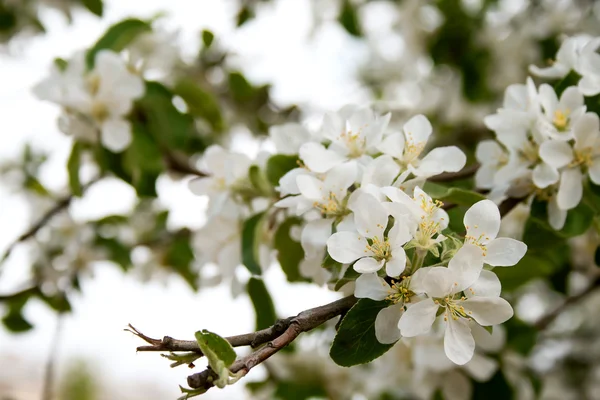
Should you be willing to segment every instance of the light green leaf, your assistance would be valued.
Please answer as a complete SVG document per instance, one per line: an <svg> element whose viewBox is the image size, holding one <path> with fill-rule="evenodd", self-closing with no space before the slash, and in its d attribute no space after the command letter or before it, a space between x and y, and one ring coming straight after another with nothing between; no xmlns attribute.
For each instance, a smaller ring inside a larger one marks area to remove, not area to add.
<svg viewBox="0 0 600 400"><path fill-rule="evenodd" d="M195 337L202 352L207 358L210 366L216 373L220 368L219 362L220 360L227 369L234 362L237 356L231 344L224 338L205 329L204 330L195 332Z"/></svg>
<svg viewBox="0 0 600 400"><path fill-rule="evenodd" d="M173 93L181 97L186 102L190 114L205 119L217 133L224 131L224 121L221 112L220 106L217 100L212 93L208 92L198 85L193 80L186 78L178 80L173 89Z"/></svg>
<svg viewBox="0 0 600 400"><path fill-rule="evenodd" d="M441 201L445 203L450 203L462 206L470 206L479 201L487 199L486 197L479 193L461 188L453 187L446 187L446 186L430 182L426 182L422 189L433 198Z"/></svg>

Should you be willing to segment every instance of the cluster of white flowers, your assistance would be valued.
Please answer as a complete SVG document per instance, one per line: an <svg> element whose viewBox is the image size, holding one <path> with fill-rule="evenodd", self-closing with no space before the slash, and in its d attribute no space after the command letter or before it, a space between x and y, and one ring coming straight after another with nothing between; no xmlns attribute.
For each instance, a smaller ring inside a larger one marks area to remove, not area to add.
<svg viewBox="0 0 600 400"><path fill-rule="evenodd" d="M444 343L447 356L457 364L464 364L473 357L474 346L470 325L476 323L486 326L502 323L512 316L512 307L500 296L500 283L496 275L483 266L512 266L525 254L526 246L518 241L506 238L496 239L500 224L500 214L496 205L488 200L477 202L465 215L466 236L463 244L444 235L449 219L440 202L436 202L420 188L427 178L445 172L458 171L464 167L467 157L455 146L436 148L421 157L433 128L425 116L417 115L405 123L401 132L386 132L390 116L379 116L368 109L346 107L337 114L327 115L320 131L313 133L298 128L273 130L274 143L295 144L302 166L288 172L280 181L280 193L285 197L274 205L306 218L307 222L300 237L307 258L318 257L321 263L324 247L335 261L348 265L361 274L356 282L355 293L356 297L390 301L390 306L377 315L376 330L378 340L383 343L394 343L401 336L409 337L427 335L436 320L444 320L446 326ZM446 240L455 242L454 250L440 257L440 249ZM430 251L437 260L434 265L426 265L424 261ZM303 141L297 136L303 131Z"/></svg>
<svg viewBox="0 0 600 400"><path fill-rule="evenodd" d="M479 142L476 155L482 166L476 174L476 183L478 187L491 190L490 198L498 203L507 197L525 197L531 194L548 202L549 224L557 230L564 226L568 210L575 208L581 202L584 183L588 176L596 184L600 184L600 126L598 114L586 111L584 97L600 94L600 56L595 51L600 45L600 40L587 37L574 37L564 41L558 53L556 62L549 68L531 67L531 71L544 77L563 78L572 70L581 75L578 85L568 87L558 96L550 84L542 84L537 88L530 77L525 85L515 84L506 89L503 107L494 114L485 118L485 125L496 133L496 139Z"/></svg>
<svg viewBox="0 0 600 400"><path fill-rule="evenodd" d="M38 98L58 104L62 107L62 113L59 119L59 127L62 132L87 142L98 143L114 152L121 152L129 146L132 140L132 127L126 116L132 111L134 101L142 97L145 91L144 78L159 78L170 79L170 73L180 58L179 50L175 40L177 33L170 33L149 31L140 35L121 54L108 50L100 50L95 57L94 68L90 70L87 65L86 53L82 51L77 53L64 65L54 62L49 76L34 87L34 93Z"/></svg>

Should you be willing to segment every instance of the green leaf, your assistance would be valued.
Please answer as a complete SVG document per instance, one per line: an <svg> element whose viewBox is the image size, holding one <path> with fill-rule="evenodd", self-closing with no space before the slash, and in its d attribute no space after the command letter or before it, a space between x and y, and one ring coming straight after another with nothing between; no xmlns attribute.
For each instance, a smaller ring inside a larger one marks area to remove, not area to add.
<svg viewBox="0 0 600 400"><path fill-rule="evenodd" d="M191 244L191 233L187 230L183 230L176 234L165 255L164 262L171 267L181 276L182 276L192 289L198 290L198 276L192 271L192 264L195 258L195 256Z"/></svg>
<svg viewBox="0 0 600 400"><path fill-rule="evenodd" d="M205 119L216 132L222 132L225 127L224 121L221 112L220 106L213 94L205 90L199 86L192 80L188 78L183 78L178 81L173 88L173 93L181 97L186 102L190 114Z"/></svg>
<svg viewBox="0 0 600 400"><path fill-rule="evenodd" d="M94 242L94 246L103 247L107 250L109 259L114 262L118 265L126 272L132 266L130 254L131 249L127 246L122 243L118 240L113 238L105 238L101 236L97 236Z"/></svg>
<svg viewBox="0 0 600 400"><path fill-rule="evenodd" d="M255 17L254 11L248 6L243 6L239 11L236 17L236 24L238 27L242 25L251 19Z"/></svg>
<svg viewBox="0 0 600 400"><path fill-rule="evenodd" d="M267 179L263 171L256 165L252 165L248 171L248 176L253 187L257 193L262 195L268 197L273 194L273 189Z"/></svg>
<svg viewBox="0 0 600 400"><path fill-rule="evenodd" d="M600 266L600 246L598 247L597 247L594 254L594 258L595 264L596 266Z"/></svg>
<svg viewBox="0 0 600 400"><path fill-rule="evenodd" d="M536 200L532 202L530 220L536 221L535 227L536 231L542 229L546 231L553 232L557 238L568 238L580 235L586 232L593 223L594 211L591 207L584 202L580 202L577 207L568 211L564 227L560 231L556 231L548 224L547 202ZM529 234L526 225L526 230L524 236L529 238L540 235L534 230ZM530 228L534 228L533 224Z"/></svg>
<svg viewBox="0 0 600 400"><path fill-rule="evenodd" d="M545 249L529 249L527 253L515 266L508 268L494 268L494 271L502 283L503 290L508 291L515 290L533 279L544 278L552 275L561 269L565 264L566 259L565 256L569 254L567 245L562 246L548 247Z"/></svg>
<svg viewBox="0 0 600 400"><path fill-rule="evenodd" d="M470 206L479 201L487 199L482 194L472 191L455 187L446 187L446 186L430 182L426 182L423 188L423 190L433 198L446 203L450 203L462 206Z"/></svg>
<svg viewBox="0 0 600 400"><path fill-rule="evenodd" d="M210 31L205 29L201 31L202 39L205 48L210 48L214 40L214 34Z"/></svg>
<svg viewBox="0 0 600 400"><path fill-rule="evenodd" d="M132 124L132 142L123 154L124 167L131 173L135 173L141 170L155 172L162 172L164 169L161 152L156 141L148 131L139 123Z"/></svg>
<svg viewBox="0 0 600 400"><path fill-rule="evenodd" d="M96 15L101 17L103 14L103 1L101 0L81 0L83 5L91 12Z"/></svg>
<svg viewBox="0 0 600 400"><path fill-rule="evenodd" d="M244 222L242 232L241 250L242 256L242 262L253 275L262 275L262 269L260 265L259 250L262 234L265 212L261 212L251 217Z"/></svg>
<svg viewBox="0 0 600 400"><path fill-rule="evenodd" d="M481 382L473 381L473 391L472 400L499 400L514 399L512 388L504 376L501 369L498 370L491 379L485 382Z"/></svg>
<svg viewBox="0 0 600 400"><path fill-rule="evenodd" d="M26 332L33 329L33 325L24 318L22 314L22 309L17 311L10 311L2 318L2 322L5 327L10 331L14 333L21 333Z"/></svg>
<svg viewBox="0 0 600 400"><path fill-rule="evenodd" d="M336 291L340 290L345 285L350 282L356 281L356 280L361 274L355 271L355 269L351 266L347 268L343 276L336 283L334 289Z"/></svg>
<svg viewBox="0 0 600 400"><path fill-rule="evenodd" d="M277 319L275 308L271 297L263 280L251 277L248 282L246 289L251 300L256 314L256 330L259 330L267 328L273 325Z"/></svg>
<svg viewBox="0 0 600 400"><path fill-rule="evenodd" d="M359 37L363 35L360 27L356 6L352 4L350 0L344 0L342 6L338 19L340 23L349 34Z"/></svg>
<svg viewBox="0 0 600 400"><path fill-rule="evenodd" d="M339 365L347 367L370 362L379 357L389 350L394 344L380 344L375 335L375 320L379 311L389 306L389 302L381 301L379 302L368 299L360 299L347 313L342 320L332 345L330 352L331 358Z"/></svg>
<svg viewBox="0 0 600 400"><path fill-rule="evenodd" d="M93 69L97 53L105 49L111 50L117 52L124 50L127 46L141 34L152 30L151 25L139 19L126 19L109 27L106 32L86 54L86 62L89 69Z"/></svg>
<svg viewBox="0 0 600 400"><path fill-rule="evenodd" d="M298 163L299 159L297 155L288 155L279 154L271 156L267 161L266 168L266 174L267 178L271 184L275 187L279 185L280 179L288 172L293 169L298 167Z"/></svg>
<svg viewBox="0 0 600 400"><path fill-rule="evenodd" d="M181 392L185 394L177 399L178 400L186 400L200 395L206 393L207 389L203 388L197 389L190 389L179 386L181 391Z"/></svg>
<svg viewBox="0 0 600 400"><path fill-rule="evenodd" d="M554 89L559 99L564 90L570 86L577 86L578 83L581 77L578 73L574 71L570 71L565 77L554 85Z"/></svg>
<svg viewBox="0 0 600 400"><path fill-rule="evenodd" d="M290 231L293 227L298 226L302 223L302 220L298 218L289 218L279 226L275 234L274 241L274 247L277 252L277 258L289 282L301 282L306 280L300 274L299 266L304 257L304 251L301 244L291 238Z"/></svg>
<svg viewBox="0 0 600 400"><path fill-rule="evenodd" d="M143 112L145 119L144 123L146 128L154 138L160 146L162 145L168 148L180 149L184 151L190 151L189 146L189 142L196 134L193 118L189 115L181 113L173 104L173 93L165 86L157 82L146 82L146 90L144 96L136 102Z"/></svg>
<svg viewBox="0 0 600 400"><path fill-rule="evenodd" d="M230 72L228 78L229 87L234 98L235 99L240 102L248 101L250 99L256 94L255 88L250 84L242 73L238 72Z"/></svg>
<svg viewBox="0 0 600 400"><path fill-rule="evenodd" d="M222 361L225 367L229 367L235 360L237 356L231 344L224 338L205 329L204 330L195 332L195 337L202 352L207 358L210 366L216 372L219 370L218 361Z"/></svg>
<svg viewBox="0 0 600 400"><path fill-rule="evenodd" d="M81 197L83 193L79 174L80 170L81 162L82 145L76 140L73 144L72 148L67 164L69 186L73 195L77 197Z"/></svg>

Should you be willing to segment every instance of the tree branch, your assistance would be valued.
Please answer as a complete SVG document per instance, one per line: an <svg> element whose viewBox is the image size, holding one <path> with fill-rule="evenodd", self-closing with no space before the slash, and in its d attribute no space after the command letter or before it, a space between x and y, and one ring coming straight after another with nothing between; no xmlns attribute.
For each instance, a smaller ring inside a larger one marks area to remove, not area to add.
<svg viewBox="0 0 600 400"><path fill-rule="evenodd" d="M535 328L542 330L546 329L551 323L555 321L557 317L572 305L577 303L581 301L600 287L600 276L598 276L590 285L587 289L576 295L566 298L565 301L551 312L543 317L534 324Z"/></svg>
<svg viewBox="0 0 600 400"><path fill-rule="evenodd" d="M4 262L10 255L17 245L28 240L36 235L40 229L42 229L51 219L69 206L74 198L74 194L70 194L58 200L52 208L51 208L24 233L19 236L16 240L9 245L0 259L0 263ZM100 180L102 177L100 176L93 179L82 186L82 192L84 192L91 186Z"/></svg>
<svg viewBox="0 0 600 400"><path fill-rule="evenodd" d="M175 155L169 152L165 152L164 157L165 162L168 170L170 171L179 173L187 175L194 175L198 177L203 177L207 176L206 174L193 167L186 161L182 160Z"/></svg>
<svg viewBox="0 0 600 400"><path fill-rule="evenodd" d="M326 305L303 311L291 319L288 327L281 335L270 341L263 347L247 356L241 358L236 361L230 366L229 370L239 376L244 376L254 367L260 364L295 340L301 333L309 331L321 325L327 321L346 312L356 303L357 299L353 296L349 296ZM215 385L212 383L218 378L217 374L208 367L205 371L188 376L188 385L195 390L200 388L207 389Z"/></svg>
<svg viewBox="0 0 600 400"><path fill-rule="evenodd" d="M437 175L431 177L426 180L437 183L442 182L447 182L452 181L469 178L475 174L478 169L480 165L476 163L469 166L465 167L461 170L457 172L447 172Z"/></svg>

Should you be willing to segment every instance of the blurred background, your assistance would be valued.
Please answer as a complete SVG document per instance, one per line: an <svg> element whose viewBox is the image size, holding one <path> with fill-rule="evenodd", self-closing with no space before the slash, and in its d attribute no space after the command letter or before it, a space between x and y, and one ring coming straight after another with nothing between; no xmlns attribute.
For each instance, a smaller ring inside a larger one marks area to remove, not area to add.
<svg viewBox="0 0 600 400"><path fill-rule="evenodd" d="M474 143L488 135L481 121L501 104L504 90L510 84L524 82L529 64L544 65L554 57L563 36L581 32L598 34L600 8L594 1L446 0L435 1L265 0L188 1L184 0L105 0L100 13L94 0L0 0L0 160L5 177L0 183L0 249L6 249L64 193L70 179L65 168L73 140L60 132L55 122L61 111L54 105L36 99L31 88L47 75L55 57L70 58L75 51L88 48L112 25L128 17L156 20L157 34L175 54L174 68L194 79L223 105L218 118L200 114L198 127L225 125L222 142L231 143L233 149L253 156L270 145L260 140L274 124L298 120L310 126L318 126L322 114L350 103L370 104L382 111L393 111L396 124L417 113L425 113L434 122L439 142L458 144L473 157ZM253 304L244 293L232 299L230 285L213 285L209 266L199 274L194 264L184 271L148 261L147 246L132 253L125 269L113 252L110 257L91 257L77 273L77 290L68 290L69 312L34 296L19 308L19 319L0 328L0 400L40 399L48 376L53 376L58 399L170 399L179 396L178 386L190 372L183 367L172 369L156 354L134 352L141 341L123 330L130 323L151 337L190 338L195 330L206 328L225 336L254 330ZM40 233L39 243L19 243L1 267L0 297L29 286L32 268L40 262L38 247L74 227L114 215L141 212L135 188L116 178L105 178L70 204L68 223ZM164 230L172 232L189 232L204 226L206 200L191 194L181 177L164 172L156 182L157 199L149 208L169 211ZM336 299L340 295L325 288L303 283L289 283L279 268L270 268L264 277L280 317ZM241 384L208 393L205 397L229 399L253 397ZM523 307L525 319L535 319L545 309L530 296ZM61 276L64 271L52 254L53 267L40 273ZM267 373L261 366L245 379L259 382ZM23 171L33 171L27 191L22 191ZM249 275L241 268L235 271L237 281L245 282ZM39 186L54 196L36 196ZM77 258L86 244L74 243ZM11 305L0 303L0 311L5 314ZM551 303L553 294L543 297Z"/></svg>

